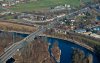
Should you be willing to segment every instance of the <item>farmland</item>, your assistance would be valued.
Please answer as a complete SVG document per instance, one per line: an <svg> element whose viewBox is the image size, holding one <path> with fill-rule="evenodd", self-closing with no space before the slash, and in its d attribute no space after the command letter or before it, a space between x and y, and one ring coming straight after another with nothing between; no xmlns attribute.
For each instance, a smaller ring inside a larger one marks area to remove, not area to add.
<svg viewBox="0 0 100 63"><path fill-rule="evenodd" d="M25 11L35 11L47 9L55 6L61 5L65 5L65 4L73 6L79 6L80 4L80 0L40 0L36 1L24 3L21 3L14 6L10 8L11 10L16 11L22 12Z"/></svg>

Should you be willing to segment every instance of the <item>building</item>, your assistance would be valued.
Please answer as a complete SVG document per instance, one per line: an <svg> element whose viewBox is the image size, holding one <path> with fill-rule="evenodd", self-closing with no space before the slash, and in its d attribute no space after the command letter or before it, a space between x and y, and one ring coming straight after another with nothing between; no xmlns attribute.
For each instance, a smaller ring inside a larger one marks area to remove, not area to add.
<svg viewBox="0 0 100 63"><path fill-rule="evenodd" d="M0 2L4 1L5 0L0 0Z"/></svg>
<svg viewBox="0 0 100 63"><path fill-rule="evenodd" d="M61 5L60 6L56 6L55 8L50 10L50 12L54 12L66 10L66 7Z"/></svg>
<svg viewBox="0 0 100 63"><path fill-rule="evenodd" d="M100 31L100 26L98 26L91 29L94 31Z"/></svg>
<svg viewBox="0 0 100 63"><path fill-rule="evenodd" d="M84 29L76 29L78 30L74 30L74 32L79 33L85 33L87 31Z"/></svg>
<svg viewBox="0 0 100 63"><path fill-rule="evenodd" d="M96 19L96 21L100 21L100 16L97 16Z"/></svg>

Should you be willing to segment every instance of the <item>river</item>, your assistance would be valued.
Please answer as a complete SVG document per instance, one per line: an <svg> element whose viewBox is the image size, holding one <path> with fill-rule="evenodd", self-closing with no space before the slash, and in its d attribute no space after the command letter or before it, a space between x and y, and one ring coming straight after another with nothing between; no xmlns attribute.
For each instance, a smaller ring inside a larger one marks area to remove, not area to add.
<svg viewBox="0 0 100 63"><path fill-rule="evenodd" d="M58 42L59 46L59 47L61 50L61 56L60 63L71 63L71 57L73 49L74 48L79 48L79 49L84 51L85 53L85 55L92 54L93 56L93 63L100 63L97 59L97 58L94 53L93 53L86 49L80 46L65 40L58 39L54 38L50 38L49 36L48 41L49 42L52 44L55 42Z"/></svg>
<svg viewBox="0 0 100 63"><path fill-rule="evenodd" d="M95 54L85 48L78 45L70 42L70 41L63 40L55 38L48 37L46 38L49 43L51 43L51 44L50 48L54 42L58 42L58 45L61 51L61 54L60 63L71 63L72 61L71 60L71 56L73 49L73 48L77 48L83 51L84 51L85 55L92 54L93 56L93 63L100 63ZM28 34L22 34L13 32L9 32L9 33L14 35L15 37L14 38L15 40L16 36L22 37L23 38L28 36ZM2 33L2 32L1 31L1 33ZM6 31L6 33L7 33L7 32Z"/></svg>

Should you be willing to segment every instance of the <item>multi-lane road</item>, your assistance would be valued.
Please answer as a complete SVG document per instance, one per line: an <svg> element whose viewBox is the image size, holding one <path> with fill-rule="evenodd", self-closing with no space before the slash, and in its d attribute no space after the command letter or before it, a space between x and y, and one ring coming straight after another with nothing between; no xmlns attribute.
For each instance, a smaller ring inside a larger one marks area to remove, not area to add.
<svg viewBox="0 0 100 63"><path fill-rule="evenodd" d="M55 26L53 24L57 23L56 21L59 21L57 20L55 21L53 21L53 23L52 22L48 25L44 27L43 26L39 27L39 29L35 32L34 32L27 37L20 41L15 43L5 50L4 53L3 52L0 56L0 63L6 63L6 61L12 57L17 51L17 49L19 49L25 46L29 43L33 41L35 37L36 37L43 33L47 28L51 26L51 27ZM57 19L58 17L57 17L53 20ZM60 17L59 18L64 17L62 16Z"/></svg>
<svg viewBox="0 0 100 63"><path fill-rule="evenodd" d="M55 25L58 21L59 23L59 19L63 17L72 17L76 15L81 12L89 11L90 9L91 8L87 7L85 8L84 8L80 10L70 13L67 15L63 14L58 16L48 20L52 20L52 23L51 21L49 25L48 23L48 25L44 27L42 26L35 32L34 32L27 37L20 41L13 44L8 48L4 51L5 52L1 54L0 57L0 63L6 63L6 61L12 57L17 51L17 49L19 49L23 47L34 40L35 37L40 35L42 33L48 28L51 28L57 25Z"/></svg>

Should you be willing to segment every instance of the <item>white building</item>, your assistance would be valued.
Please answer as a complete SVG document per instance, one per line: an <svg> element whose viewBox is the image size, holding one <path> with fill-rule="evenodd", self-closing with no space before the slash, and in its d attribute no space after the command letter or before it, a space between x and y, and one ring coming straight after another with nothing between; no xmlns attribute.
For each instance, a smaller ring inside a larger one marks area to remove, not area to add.
<svg viewBox="0 0 100 63"><path fill-rule="evenodd" d="M0 2L4 1L5 0L0 0Z"/></svg>

